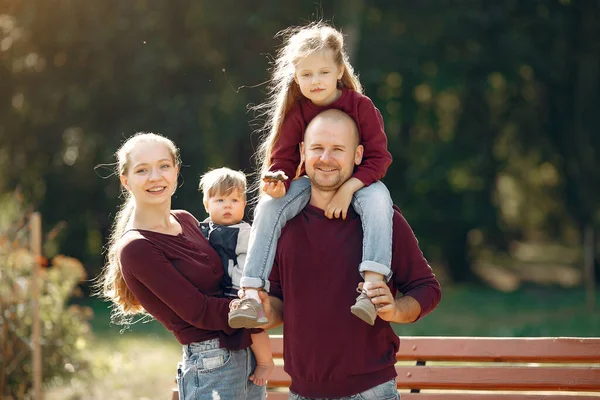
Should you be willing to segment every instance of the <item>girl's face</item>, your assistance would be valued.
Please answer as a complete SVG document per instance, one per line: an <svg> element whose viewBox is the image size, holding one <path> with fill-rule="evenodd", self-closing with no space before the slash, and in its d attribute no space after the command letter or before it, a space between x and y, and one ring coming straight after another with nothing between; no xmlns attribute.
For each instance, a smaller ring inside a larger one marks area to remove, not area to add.
<svg viewBox="0 0 600 400"><path fill-rule="evenodd" d="M151 142L141 142L128 154L128 161L129 167L127 173L121 176L121 182L126 189L131 193L135 200L137 206L142 206L143 204L154 205L169 201L176 188L177 182L178 167L174 163L173 156L165 144L149 141Z"/></svg>
<svg viewBox="0 0 600 400"><path fill-rule="evenodd" d="M326 106L338 99L341 93L337 88L337 80L341 79L344 71L343 67L339 67L334 61L333 50L329 49L324 49L312 53L295 64L295 69L294 80L299 85L301 93L312 102L319 106Z"/></svg>

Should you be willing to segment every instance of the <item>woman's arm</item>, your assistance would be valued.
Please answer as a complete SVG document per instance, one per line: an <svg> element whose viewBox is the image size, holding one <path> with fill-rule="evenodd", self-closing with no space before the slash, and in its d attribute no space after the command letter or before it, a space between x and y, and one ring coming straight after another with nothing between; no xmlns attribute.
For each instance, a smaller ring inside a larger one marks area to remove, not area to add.
<svg viewBox="0 0 600 400"><path fill-rule="evenodd" d="M146 239L140 238L128 242L121 248L120 257L124 277L129 288L147 311L158 319L160 319L156 314L165 313L167 308L189 324L198 328L215 331L222 331L229 335L238 331L229 327L227 320L230 300L226 299L207 296L202 293L183 276L165 256L162 251ZM167 319L169 315L164 315Z"/></svg>

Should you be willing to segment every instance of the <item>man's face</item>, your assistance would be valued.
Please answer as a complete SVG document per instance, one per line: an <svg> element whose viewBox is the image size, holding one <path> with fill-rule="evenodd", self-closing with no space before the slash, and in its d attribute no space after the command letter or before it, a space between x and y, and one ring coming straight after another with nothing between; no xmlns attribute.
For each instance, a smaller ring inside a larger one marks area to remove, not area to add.
<svg viewBox="0 0 600 400"><path fill-rule="evenodd" d="M335 191L352 176L355 165L359 165L362 159L363 149L362 145L358 145L358 140L351 121L344 119L327 119L316 117L317 119L312 122L307 129L301 151L307 175L310 179L313 187L322 191Z"/></svg>

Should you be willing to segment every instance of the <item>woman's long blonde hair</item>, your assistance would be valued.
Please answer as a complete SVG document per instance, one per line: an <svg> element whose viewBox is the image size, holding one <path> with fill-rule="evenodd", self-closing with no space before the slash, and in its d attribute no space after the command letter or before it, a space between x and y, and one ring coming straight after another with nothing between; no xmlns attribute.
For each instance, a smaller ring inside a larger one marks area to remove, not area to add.
<svg viewBox="0 0 600 400"><path fill-rule="evenodd" d="M113 303L111 321L118 324L128 324L132 315L145 312L142 306L129 289L124 279L119 258L119 241L125 232L128 224L135 210L135 202L131 195L125 188L121 187L124 202L119 208L114 220L107 246L107 260L102 272L98 279L96 286L96 294ZM130 165L129 154L141 143L152 142L163 145L169 150L174 164L178 167L181 163L178 149L171 140L159 134L139 132L125 141L115 154L117 160L116 167L116 176L126 175L129 171Z"/></svg>
<svg viewBox="0 0 600 400"><path fill-rule="evenodd" d="M344 69L343 75L338 82L338 88L345 88L362 93L362 86L349 61L347 54L344 49L344 41L342 33L323 21L317 21L305 26L288 28L275 35L283 38L283 45L278 51L273 64L272 76L269 83L268 91L269 95L267 101L255 107L259 117L265 119L265 123L261 130L263 136L257 154L257 160L259 172L259 180L272 164L271 157L273 149L279 138L282 124L285 117L290 110L302 96L299 87L294 81L295 65L304 58L316 51L327 49L332 49L336 64Z"/></svg>

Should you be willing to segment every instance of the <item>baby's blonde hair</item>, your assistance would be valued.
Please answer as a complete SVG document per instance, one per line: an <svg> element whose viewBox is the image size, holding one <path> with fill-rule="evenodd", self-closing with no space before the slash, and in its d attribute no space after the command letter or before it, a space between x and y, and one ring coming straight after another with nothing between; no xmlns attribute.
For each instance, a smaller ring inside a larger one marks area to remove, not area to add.
<svg viewBox="0 0 600 400"><path fill-rule="evenodd" d="M225 167L214 169L201 176L199 184L199 188L203 193L203 202L206 203L209 198L219 195L222 196L226 196L237 190L245 199L246 193L247 183L245 174L241 171L236 171Z"/></svg>
<svg viewBox="0 0 600 400"><path fill-rule="evenodd" d="M283 37L283 46L278 50L277 55L273 63L273 71L269 86L269 96L266 102L256 107L260 117L264 117L266 120L262 130L264 136L257 153L257 160L259 169L258 180L268 171L271 164L271 154L279 138L281 127L286 115L302 96L300 89L294 81L295 67L298 62L314 52L328 49L332 50L335 63L344 70L342 77L338 82L338 89L346 88L361 93L363 89L357 76L354 72L344 48L344 39L342 33L323 21L318 21L299 27L291 27L279 32L276 37Z"/></svg>

